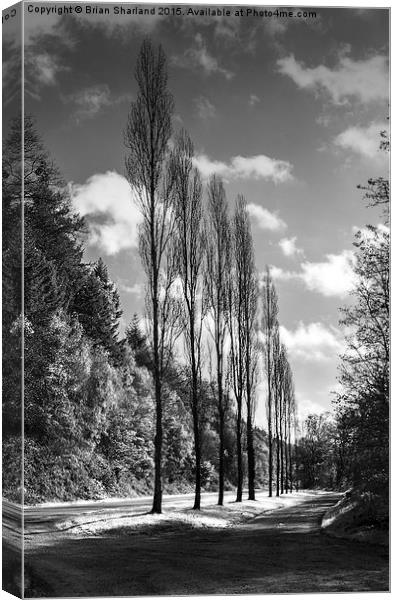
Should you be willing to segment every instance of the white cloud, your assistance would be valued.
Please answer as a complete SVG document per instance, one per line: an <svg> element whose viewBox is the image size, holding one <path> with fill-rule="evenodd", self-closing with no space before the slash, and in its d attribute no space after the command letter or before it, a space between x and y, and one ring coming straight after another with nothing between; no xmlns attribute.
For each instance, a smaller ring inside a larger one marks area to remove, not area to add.
<svg viewBox="0 0 396 600"><path fill-rule="evenodd" d="M331 121L331 119L330 115L326 114L320 114L315 120L316 123L324 127L328 127Z"/></svg>
<svg viewBox="0 0 396 600"><path fill-rule="evenodd" d="M295 237L291 237L293 238L284 238L280 240L279 245L281 249L285 256L291 257L299 255L304 255L304 251L300 248L297 247L296 242L297 238Z"/></svg>
<svg viewBox="0 0 396 600"><path fill-rule="evenodd" d="M296 61L294 54L277 60L278 69L281 73L290 77L298 87L316 92L324 90L328 93L335 104L345 103L351 96L365 103L381 100L387 100L389 95L388 82L388 69L386 56L376 55L364 60L354 60L346 56L340 56L338 65L332 69L324 65L310 68Z"/></svg>
<svg viewBox="0 0 396 600"><path fill-rule="evenodd" d="M353 251L345 250L339 254L330 254L326 255L326 261L317 263L311 262L305 262L301 264L302 271L301 278L309 289L320 293L327 297L332 296L345 296L351 291L356 280L353 269L354 255Z"/></svg>
<svg viewBox="0 0 396 600"><path fill-rule="evenodd" d="M117 97L111 94L110 87L106 84L100 84L81 89L74 93L67 96L62 96L63 102L75 104L76 109L73 116L76 121L79 122L86 119L93 118L105 108L111 106L119 104L123 102L129 102L132 100L132 96L128 94L124 94Z"/></svg>
<svg viewBox="0 0 396 600"><path fill-rule="evenodd" d="M26 15L24 21L24 32L25 44L29 44L39 37L39 36L48 34L53 35L59 34L58 29L62 22L62 17L57 14L46 14L44 19L42 14L32 12Z"/></svg>
<svg viewBox="0 0 396 600"><path fill-rule="evenodd" d="M207 155L203 154L198 154L193 160L195 165L201 173L203 177L208 178L213 174L216 174L226 178L228 177L231 171L230 166L223 162L210 159Z"/></svg>
<svg viewBox="0 0 396 600"><path fill-rule="evenodd" d="M133 15L135 14L114 14L111 8L110 14L86 14L82 13L78 15L78 25L81 27L99 28L106 36L110 37L116 35L120 41L125 41L138 30L144 33L151 33L165 17L157 14ZM72 35L65 23L69 20L60 14L45 14L45 18L41 13L29 13L25 19L25 41L29 43L33 42L43 35L57 36L64 43L73 44Z"/></svg>
<svg viewBox="0 0 396 600"><path fill-rule="evenodd" d="M356 282L356 278L353 268L355 257L354 252L349 250L345 250L338 254L327 254L324 262L312 262L306 261L301 264L301 271L287 271L275 266L271 267L271 275L274 280L283 281L289 281L293 280L302 281L309 291L317 292L327 297L335 296L344 297L350 292Z"/></svg>
<svg viewBox="0 0 396 600"><path fill-rule="evenodd" d="M287 271L281 268L275 266L271 266L270 268L270 272L271 276L274 281L288 281L298 279L300 279L300 274L295 272L289 271Z"/></svg>
<svg viewBox="0 0 396 600"><path fill-rule="evenodd" d="M115 254L124 249L137 247L138 241L138 226L141 221L141 217L135 201L135 196L128 182L124 177L113 171L109 171L103 174L96 174L92 176L83 185L72 184L72 200L74 208L83 216L92 217L89 221L90 238L88 243L98 246L109 255Z"/></svg>
<svg viewBox="0 0 396 600"><path fill-rule="evenodd" d="M226 16L212 16L207 18L207 22L211 27L214 23L214 34L216 39L221 38L227 42L231 44L235 44L236 40L238 40L241 20L235 19L231 19ZM200 20L200 25L205 19Z"/></svg>
<svg viewBox="0 0 396 600"><path fill-rule="evenodd" d="M227 180L232 179L260 179L271 180L275 183L282 183L292 179L292 164L286 161L274 159L264 155L259 155L248 157L238 156L232 157L229 163L213 160L204 154L199 154L194 160L195 164L202 174L206 178L213 174L216 174L223 177Z"/></svg>
<svg viewBox="0 0 396 600"><path fill-rule="evenodd" d="M294 331L290 330L283 326L280 326L280 335L290 354L294 358L306 361L319 361L317 362L332 360L343 350L344 346L340 338L338 331L333 327L329 328L319 322L310 323L306 325L301 321Z"/></svg>
<svg viewBox="0 0 396 600"><path fill-rule="evenodd" d="M139 297L142 297L144 293L144 284L140 283L136 283L131 286L130 286L123 284L119 284L118 286L119 290L126 293L135 295Z"/></svg>
<svg viewBox="0 0 396 600"><path fill-rule="evenodd" d="M260 102L260 98L256 95L255 94L251 94L249 98L249 104L250 106L254 106Z"/></svg>
<svg viewBox="0 0 396 600"><path fill-rule="evenodd" d="M220 66L216 58L211 55L208 51L204 40L201 34L197 33L194 39L195 41L195 46L186 50L182 56L172 56L171 63L178 67L191 69L197 68L203 71L205 75L211 75L216 74L224 76L229 81L234 75L232 72Z"/></svg>
<svg viewBox="0 0 396 600"><path fill-rule="evenodd" d="M198 98L194 99L195 108L197 113L200 118L204 120L215 117L216 113L216 108L207 98L203 96L199 96Z"/></svg>
<svg viewBox="0 0 396 600"><path fill-rule="evenodd" d="M264 155L256 155L258 156L247 157L239 156L232 158L232 168L236 169L237 173L242 174L244 178L250 177L256 179L262 178L267 179L272 179L275 183L287 181L292 178L291 174L292 166L289 162L273 159Z"/></svg>
<svg viewBox="0 0 396 600"><path fill-rule="evenodd" d="M39 82L44 85L51 86L56 84L56 75L61 69L54 56L45 53L35 56L35 60L36 76Z"/></svg>
<svg viewBox="0 0 396 600"><path fill-rule="evenodd" d="M256 222L258 227L262 229L274 231L278 231L286 228L286 223L276 214L271 212L259 205L250 202L247 206L247 210L250 215Z"/></svg>
<svg viewBox="0 0 396 600"><path fill-rule="evenodd" d="M319 415L328 411L325 407L302 394L296 389L297 410L297 414L300 425L301 428L309 415L315 414Z"/></svg>
<svg viewBox="0 0 396 600"><path fill-rule="evenodd" d="M266 33L273 37L284 34L288 28L288 22L286 18L282 21L279 19L268 18L270 19L264 19L263 22Z"/></svg>
<svg viewBox="0 0 396 600"><path fill-rule="evenodd" d="M110 90L107 84L94 86L80 90L68 98L77 105L78 109L76 113L76 119L80 120L84 118L92 118L104 107L111 105Z"/></svg>
<svg viewBox="0 0 396 600"><path fill-rule="evenodd" d="M350 127L339 135L334 140L334 144L346 150L351 150L355 153L368 158L381 157L385 155L380 151L380 132L388 128L385 123L374 122L366 127Z"/></svg>
<svg viewBox="0 0 396 600"><path fill-rule="evenodd" d="M27 50L25 54L25 66L26 90L28 94L37 99L40 99L40 93L42 88L47 87L55 87L58 83L58 75L62 72L68 71L69 68L61 64L60 59L55 55L44 52L37 53Z"/></svg>

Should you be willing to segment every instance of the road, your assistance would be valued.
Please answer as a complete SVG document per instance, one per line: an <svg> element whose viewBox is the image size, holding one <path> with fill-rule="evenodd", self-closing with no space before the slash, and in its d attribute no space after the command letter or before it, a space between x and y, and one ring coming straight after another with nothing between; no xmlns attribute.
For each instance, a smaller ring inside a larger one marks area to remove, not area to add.
<svg viewBox="0 0 396 600"><path fill-rule="evenodd" d="M81 537L55 533L45 536L30 536L32 540L40 538L40 543L28 545L25 549L29 572L45 574L46 581L40 589L40 595L55 596L109 596L213 594L340 592L388 591L388 557L385 548L331 538L321 533L319 524L323 513L339 498L335 493L306 496L300 504L268 512L245 524L224 530L214 529L159 533L155 531L145 535L104 533L100 536Z"/></svg>
<svg viewBox="0 0 396 600"><path fill-rule="evenodd" d="M143 497L82 502L56 503L24 507L24 521L25 531L29 533L44 533L55 528L59 529L64 521L85 515L98 515L103 514L110 515L139 514L150 511L152 506L152 495ZM3 525L15 529L20 528L22 516L22 506L3 499L2 509L3 517ZM163 495L163 508L167 510L192 507L194 502L194 494ZM201 495L201 505L206 506L217 503L217 492L206 492ZM224 497L225 502L233 500L236 492L225 492ZM267 491L257 491L256 496L258 500L267 496Z"/></svg>

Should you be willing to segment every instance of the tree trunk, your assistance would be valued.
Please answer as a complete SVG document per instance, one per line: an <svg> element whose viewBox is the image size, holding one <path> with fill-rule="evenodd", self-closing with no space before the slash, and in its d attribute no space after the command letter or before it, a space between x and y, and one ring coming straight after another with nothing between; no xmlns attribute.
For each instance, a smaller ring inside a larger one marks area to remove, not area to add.
<svg viewBox="0 0 396 600"><path fill-rule="evenodd" d="M270 321L271 317L270 312L270 290L269 283L267 280L267 354L267 375L268 397L268 477L269 497L272 497L273 475L273 461L272 430L272 400L271 377L271 340Z"/></svg>
<svg viewBox="0 0 396 600"><path fill-rule="evenodd" d="M279 404L279 400L276 392L275 401L275 423L276 445L276 496L279 496L280 490L280 457L279 436L279 410L278 406Z"/></svg>
<svg viewBox="0 0 396 600"><path fill-rule="evenodd" d="M220 327L219 322L217 322L216 337L217 369L217 381L218 401L219 423L219 480L218 501L218 505L223 505L224 497L224 414L223 381L223 370L222 368L223 364L221 343L219 337L219 331ZM220 308L218 302L217 310L218 320L220 319Z"/></svg>
<svg viewBox="0 0 396 600"><path fill-rule="evenodd" d="M243 482L243 475L242 452L242 400L238 398L237 419L237 489L236 502L242 502Z"/></svg>
<svg viewBox="0 0 396 600"><path fill-rule="evenodd" d="M195 458L195 466L196 470L195 479L195 497L193 509L200 510L201 492L201 451L200 434L199 411L198 383L197 366L194 344L195 344L195 317L194 310L191 308L190 317L190 332L191 354L192 387L192 404L193 420L194 436Z"/></svg>
<svg viewBox="0 0 396 600"><path fill-rule="evenodd" d="M268 479L269 497L272 497L273 477L273 450L272 427L272 403L271 392L269 392L268 405ZM268 377L268 384L270 387L270 377Z"/></svg>
<svg viewBox="0 0 396 600"><path fill-rule="evenodd" d="M156 431L154 441L154 489L152 513L162 513L162 483L161 479L162 455L162 440L163 436L162 425L162 408L161 385L161 381L159 365L158 338L158 312L157 295L154 291L153 306L153 323L154 369L155 398L156 402Z"/></svg>
<svg viewBox="0 0 396 600"><path fill-rule="evenodd" d="M255 500L255 465L254 442L251 411L251 407L249 402L248 408L247 421L247 446L248 468L248 500Z"/></svg>
<svg viewBox="0 0 396 600"><path fill-rule="evenodd" d="M193 509L200 510L201 496L201 452L199 422L198 409L196 404L193 408L194 432L195 458L195 468L196 472L195 477L195 496Z"/></svg>
<svg viewBox="0 0 396 600"><path fill-rule="evenodd" d="M283 432L284 406L282 409L282 405L284 402L284 398L281 397L280 402L280 416L279 420L280 440L280 491L282 495L284 492L284 445Z"/></svg>
<svg viewBox="0 0 396 600"><path fill-rule="evenodd" d="M294 486L297 492L298 492L299 488L299 478L298 480L299 475L299 471L298 458L299 460L298 451L298 445L297 441L296 428L295 430L294 453L295 469L295 473Z"/></svg>
<svg viewBox="0 0 396 600"><path fill-rule="evenodd" d="M155 472L154 479L154 491L152 513L162 513L162 488L161 475L162 453L162 439L163 435L162 430L162 410L161 393L156 381L156 432L154 440L154 452L155 450L154 463Z"/></svg>
<svg viewBox="0 0 396 600"><path fill-rule="evenodd" d="M252 344L251 335L249 331L249 320L250 316L246 310L245 320L248 331L248 338L246 352L246 395L247 417L247 448L248 470L248 500L255 500L255 465L254 442L253 426L252 403L252 372L251 374L252 366Z"/></svg>
<svg viewBox="0 0 396 600"><path fill-rule="evenodd" d="M289 451L288 447L289 443L288 436L288 428L289 412L290 408L286 407L285 416L285 427L284 431L285 437L284 436L285 444L285 490L286 494L289 493L290 477L289 455Z"/></svg>
<svg viewBox="0 0 396 600"><path fill-rule="evenodd" d="M222 395L222 388L221 391L221 395L219 392L219 482L218 501L218 505L223 505L224 497L224 413Z"/></svg>
<svg viewBox="0 0 396 600"><path fill-rule="evenodd" d="M289 465L289 480L290 484L289 488L291 494L293 490L293 473L292 452L291 431L291 427L290 420L289 418L288 427L288 437Z"/></svg>

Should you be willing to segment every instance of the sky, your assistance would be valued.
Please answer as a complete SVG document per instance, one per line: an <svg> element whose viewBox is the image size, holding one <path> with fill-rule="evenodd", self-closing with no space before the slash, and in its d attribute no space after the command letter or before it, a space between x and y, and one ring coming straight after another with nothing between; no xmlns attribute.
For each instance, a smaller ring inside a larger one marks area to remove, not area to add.
<svg viewBox="0 0 396 600"><path fill-rule="evenodd" d="M313 8L317 17L281 18L234 14L240 7L229 7L230 16L187 14L189 5L182 5L183 15L163 15L156 4L155 15L113 15L113 4L96 4L110 9L110 16L84 12L60 15L54 10L71 4L46 2L25 4L25 111L35 116L39 132L68 185L75 210L86 217L89 228L84 260L93 261L102 256L119 291L124 312L121 325L124 330L135 312L142 314L144 301L144 278L137 249L137 226L141 218L125 175L123 136L130 104L137 97L134 70L139 48L145 36L162 45L168 60L169 87L175 99L174 129L187 128L196 148L196 163L205 182L212 172L224 178L230 212L238 194L244 195L250 215L259 275L269 264L279 297L279 321L293 371L300 416L331 409L332 391L337 390L337 366L344 347L339 308L349 302L353 282L353 239L357 229L380 220L378 212L367 208L357 184L365 184L370 177L388 174L387 156L379 151L380 131L386 129L389 109L388 72L389 21L387 9ZM17 70L11 64L19 52L16 41L17 16L3 27L5 121L13 115ZM258 386L259 423L264 420L263 386ZM30 6L50 13L28 12ZM303 10L292 6L294 14Z"/></svg>

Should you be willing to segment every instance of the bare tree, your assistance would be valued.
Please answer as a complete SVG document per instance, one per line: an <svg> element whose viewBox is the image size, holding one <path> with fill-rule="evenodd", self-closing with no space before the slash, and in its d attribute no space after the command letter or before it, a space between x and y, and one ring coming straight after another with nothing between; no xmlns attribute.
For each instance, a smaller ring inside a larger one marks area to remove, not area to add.
<svg viewBox="0 0 396 600"><path fill-rule="evenodd" d="M290 440L291 422L294 417L294 411L295 403L293 377L285 345L281 344L279 359L279 375L280 379L279 400L279 425L280 447L280 484L281 494L285 491L288 493L291 476L290 473Z"/></svg>
<svg viewBox="0 0 396 600"><path fill-rule="evenodd" d="M183 331L191 378L191 389L190 400L193 419L195 458L195 494L194 509L200 509L201 489L201 406L199 390L201 380L202 336L202 324L205 311L204 305L203 280L202 270L205 256L205 244L202 193L202 185L199 172L193 165L194 147L187 133L183 131L179 134L171 159L171 171L174 179L173 206L175 217L175 226L174 235L178 266L178 270L182 291L183 301L180 305L180 320Z"/></svg>
<svg viewBox="0 0 396 600"><path fill-rule="evenodd" d="M280 491L282 495L284 492L285 470L285 437L284 433L285 429L286 415L287 389L287 372L289 367L287 357L286 348L282 342L280 349L279 362L279 376L280 380L279 385L279 433L280 455Z"/></svg>
<svg viewBox="0 0 396 600"><path fill-rule="evenodd" d="M248 476L249 499L255 499L254 485L255 471L255 462L253 428L254 416L254 386L256 373L257 355L257 348L255 332L257 304L257 279L254 258L254 251L249 218L244 197L238 195L233 223L233 253L234 265L233 280L230 284L229 289L231 353L231 367L234 392L237 404L237 454L238 468L237 501L242 501L243 476L242 453L242 411L244 399L246 404L247 432Z"/></svg>
<svg viewBox="0 0 396 600"><path fill-rule="evenodd" d="M255 391L258 351L256 331L257 302L258 294L258 286L250 222L245 204L243 204L243 228L241 232L241 244L243 263L242 265L244 277L243 318L243 322L245 339L245 363L246 385L245 395L246 415L247 452L248 466L248 500L255 500L255 460L254 437L253 429L254 425L255 405Z"/></svg>
<svg viewBox="0 0 396 600"><path fill-rule="evenodd" d="M284 378L283 385L283 411L282 428L283 450L284 454L283 458L284 468L283 476L284 486L284 492L287 494L289 490L289 476L288 453L288 430L287 426L288 420L288 415L290 403L290 394L289 390L290 380L290 365L287 359L287 355L285 350L286 361Z"/></svg>
<svg viewBox="0 0 396 600"><path fill-rule="evenodd" d="M262 288L262 329L264 333L264 360L267 383L267 411L268 433L268 452L269 450L268 466L269 480L268 484L269 488L269 496L272 497L273 477L273 395L274 385L273 381L274 377L273 342L275 327L277 322L278 308L278 303L276 291L271 278L268 266L267 265Z"/></svg>
<svg viewBox="0 0 396 600"><path fill-rule="evenodd" d="M284 417L283 421L284 433L285 470L285 489L286 493L291 492L293 487L293 476L291 432L295 417L295 399L293 377L291 368L286 354L285 353L286 358L285 371L283 384L284 390Z"/></svg>
<svg viewBox="0 0 396 600"><path fill-rule="evenodd" d="M276 464L276 496L280 496L280 421L279 416L281 380L281 363L280 359L281 353L280 354L281 347L278 322L276 321L274 329L273 340L273 359L274 371L273 384L274 408L275 424Z"/></svg>
<svg viewBox="0 0 396 600"><path fill-rule="evenodd" d="M150 337L156 408L156 430L154 444L154 494L152 512L160 513L162 509L162 494L161 473L163 432L162 427L163 395L163 378L172 348L175 319L175 308L171 290L176 273L176 265L171 243L174 223L171 194L173 183L167 174L166 162L168 151L168 144L171 134L171 118L173 111L173 99L167 87L166 59L161 46L155 51L149 41L145 40L141 47L135 72L138 89L137 99L132 103L125 133L125 143L129 151L126 161L127 176L136 196L143 220L139 231L139 248L143 266L147 276L146 306L150 325Z"/></svg>
<svg viewBox="0 0 396 600"><path fill-rule="evenodd" d="M231 255L232 257L232 265L227 282L227 321L230 340L230 346L228 370L228 379L234 395L237 407L236 428L237 456L237 487L236 502L242 502L243 480L243 464L242 441L242 413L243 393L245 378L243 360L244 344L242 329L242 320L241 293L242 285L237 276L237 271L235 263L235 232L233 227L233 239Z"/></svg>
<svg viewBox="0 0 396 600"><path fill-rule="evenodd" d="M290 419L288 424L289 434L289 440L290 474L290 490L293 491L293 485L296 485L296 466L297 458L295 452L296 439L297 421L297 405L295 396L294 383L293 383L291 400L291 404ZM291 432L293 431L294 444L293 442Z"/></svg>
<svg viewBox="0 0 396 600"><path fill-rule="evenodd" d="M236 425L237 459L237 487L236 502L242 502L243 482L243 463L242 440L242 418L243 392L245 384L244 354L245 348L244 346L245 342L243 331L243 276L241 271L238 267L237 250L237 239L236 212L232 222L232 242L230 255L232 260L230 272L227 281L227 321L230 338L229 369L229 378L237 406Z"/></svg>
<svg viewBox="0 0 396 600"><path fill-rule="evenodd" d="M223 184L220 178L213 176L210 180L208 186L208 201L207 205L208 213L206 225L206 266L205 289L209 311L213 319L213 328L211 332L215 349L217 396L219 435L219 481L218 504L222 506L224 497L224 426L227 403L225 391L225 346L227 331L227 320L226 316L227 304L227 282L230 271L230 256L231 236L226 195Z"/></svg>

